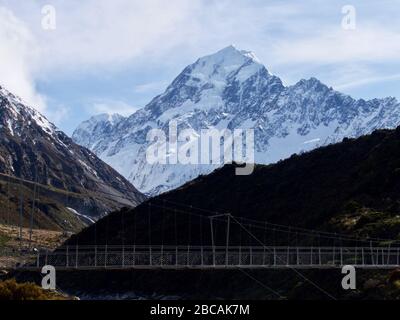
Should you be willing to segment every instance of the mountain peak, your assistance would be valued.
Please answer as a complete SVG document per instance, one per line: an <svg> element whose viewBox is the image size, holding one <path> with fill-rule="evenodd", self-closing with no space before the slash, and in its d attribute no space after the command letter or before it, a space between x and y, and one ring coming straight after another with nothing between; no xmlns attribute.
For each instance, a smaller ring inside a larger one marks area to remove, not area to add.
<svg viewBox="0 0 400 320"><path fill-rule="evenodd" d="M328 86L327 86L318 79L314 77L312 77L308 79L302 79L296 83L293 87L296 88L301 88L307 90L314 89L318 91L324 90L329 90Z"/></svg>
<svg viewBox="0 0 400 320"><path fill-rule="evenodd" d="M241 51L239 50L234 46L236 45L231 44L229 45L228 46L224 48L219 50L218 52L222 52L237 51Z"/></svg>
<svg viewBox="0 0 400 320"><path fill-rule="evenodd" d="M254 63L261 64L260 61L253 52L245 50L241 50L237 48L233 45L230 45L212 54L203 57L198 60L202 62L209 61L212 63L220 65L245 63L250 61Z"/></svg>
<svg viewBox="0 0 400 320"><path fill-rule="evenodd" d="M29 105L22 99L6 89L2 85L0 88L0 99L2 112L0 114L0 121L3 123L7 123L7 127L10 133L14 135L13 127L16 126L20 129L22 129L26 126L17 125L15 122L28 123L32 120L41 128L48 133L52 134L56 137L57 136L53 134L58 130L55 125L51 123L48 119L37 110L33 107Z"/></svg>
<svg viewBox="0 0 400 320"><path fill-rule="evenodd" d="M108 135L111 131L114 128L126 118L121 115L117 113L112 114L110 113L103 113L101 114L95 115L80 124L74 132L72 138L79 144L88 147L92 146L93 142L97 139L102 135Z"/></svg>
<svg viewBox="0 0 400 320"><path fill-rule="evenodd" d="M98 125L101 124L106 125L110 125L112 126L117 124L126 118L117 113L102 113L93 116L87 120L81 123L81 124L78 128L78 129L83 130L92 129Z"/></svg>
<svg viewBox="0 0 400 320"><path fill-rule="evenodd" d="M333 90L314 78L300 80L297 84L285 88L279 78L270 74L251 52L240 50L231 45L210 55L201 58L184 69L165 90L142 109L113 127L99 125L83 132L76 131L73 136L74 140L88 147L108 163L117 169L144 193L155 194L176 187L200 174L208 173L216 167L212 165L198 166L190 166L149 165L146 159L146 149L149 144L146 140L147 133L153 128L167 129L171 120L176 121L181 128L190 128L198 132L206 128L229 129L254 129L255 139L255 161L261 163L272 163L288 157L292 154L307 151L318 146L340 141L345 137L356 137L379 128L392 128L400 124L399 105L394 101L378 100L370 101L358 101Z"/></svg>
<svg viewBox="0 0 400 320"><path fill-rule="evenodd" d="M21 109L29 109L32 114L32 112L38 114L43 117L44 116L40 114L40 112L37 108L37 106L32 105L23 98L7 89L4 85L0 85L0 98L3 99L7 99L14 109L17 110L14 108Z"/></svg>
<svg viewBox="0 0 400 320"><path fill-rule="evenodd" d="M220 54L236 54L241 55L247 58L249 58L255 62L260 63L259 59L256 57L255 53L251 51L238 49L237 47L231 44L231 45L228 46L220 50L213 55Z"/></svg>
<svg viewBox="0 0 400 320"><path fill-rule="evenodd" d="M259 73L260 71L264 71L266 78L270 75L266 68L263 66L252 52L238 49L232 45L231 45L211 54L200 58L193 64L189 66L184 70L183 74L203 83L211 83L216 86L219 86L226 82L230 77L234 76L241 82L246 80L252 76Z"/></svg>
<svg viewBox="0 0 400 320"><path fill-rule="evenodd" d="M121 115L117 113L100 113L102 114L95 115L91 117L88 121L93 122L108 122L112 124L114 124L124 119L125 118Z"/></svg>
<svg viewBox="0 0 400 320"><path fill-rule="evenodd" d="M261 105L262 97L268 95L271 99L282 90L283 86L281 80L269 73L263 64L259 63L255 55L249 51L240 50L231 45L211 54L200 58L195 62L184 69L167 88L165 92L153 99L145 108L156 119L162 115L167 109L175 109L181 106L185 106L185 112L190 112L190 110L200 109L204 111L209 110L222 110L222 107L252 109L249 105ZM260 93L255 95L253 99L248 99L243 103L242 97L255 92ZM175 114L180 113L176 110Z"/></svg>
<svg viewBox="0 0 400 320"><path fill-rule="evenodd" d="M237 48L233 45L232 44L228 46L221 49L214 53L207 55L210 56L219 55L236 54L241 54L241 50Z"/></svg>
<svg viewBox="0 0 400 320"><path fill-rule="evenodd" d="M0 86L0 96L10 99L12 102L17 103L24 103L24 102L20 97L15 95L9 91L3 86Z"/></svg>

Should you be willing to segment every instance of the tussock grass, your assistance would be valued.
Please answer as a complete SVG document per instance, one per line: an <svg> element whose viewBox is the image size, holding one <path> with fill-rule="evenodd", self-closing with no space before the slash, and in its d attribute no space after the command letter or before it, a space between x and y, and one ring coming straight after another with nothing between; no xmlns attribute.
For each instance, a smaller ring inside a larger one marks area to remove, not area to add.
<svg viewBox="0 0 400 320"><path fill-rule="evenodd" d="M17 283L15 279L12 279L0 282L0 300L62 300L66 300L66 298L58 293L44 290L40 287L33 283Z"/></svg>

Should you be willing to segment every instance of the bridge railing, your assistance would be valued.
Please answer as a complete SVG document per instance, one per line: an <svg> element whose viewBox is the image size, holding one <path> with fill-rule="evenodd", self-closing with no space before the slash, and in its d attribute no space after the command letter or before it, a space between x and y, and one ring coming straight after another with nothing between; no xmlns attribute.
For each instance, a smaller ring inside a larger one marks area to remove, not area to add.
<svg viewBox="0 0 400 320"><path fill-rule="evenodd" d="M69 269L116 268L183 268L187 267L196 268L263 268L302 267L306 268L327 267L338 267L349 264L361 267L390 267L399 266L399 248L381 247L312 247L232 246L228 247L220 246L164 246L160 245L146 246L81 246L77 245L63 247L51 252L37 252L35 267L39 267L49 264L56 267Z"/></svg>

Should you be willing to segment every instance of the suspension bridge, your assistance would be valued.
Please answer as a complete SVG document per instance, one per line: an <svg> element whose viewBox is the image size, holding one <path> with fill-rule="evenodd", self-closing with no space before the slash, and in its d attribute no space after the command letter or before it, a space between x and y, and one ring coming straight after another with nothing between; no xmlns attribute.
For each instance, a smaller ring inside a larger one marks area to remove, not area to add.
<svg viewBox="0 0 400 320"><path fill-rule="evenodd" d="M35 212L35 203L38 193L34 187L32 206L30 212L29 241L24 244L22 240L22 217L24 213L24 206L20 205L19 250L0 247L0 265L2 269L41 272L43 266L52 265L57 271L74 272L84 271L153 270L237 270L281 299L282 295L252 275L251 270L267 270L290 269L298 277L307 282L332 300L336 298L303 273L302 271L320 269L339 269L346 265L351 265L359 269L393 269L400 268L400 244L398 239L385 239L315 230L257 220L197 207L164 199L153 198L138 206L132 214L124 215L123 209L119 215L120 221L114 218L110 224L110 214L88 228L84 239L72 236L64 245L53 250L35 248L32 230L32 223Z"/></svg>
<svg viewBox="0 0 400 320"><path fill-rule="evenodd" d="M121 227L123 235L120 243L108 244L107 236L102 242L68 244L53 250L36 249L26 253L27 259L23 263L11 264L10 269L40 269L45 265L51 265L60 270L78 270L167 269L175 270L190 269L208 270L221 269L316 269L339 268L345 265L352 265L358 268L371 269L391 269L400 267L400 246L397 240L355 237L351 235L320 231L236 217L229 213L222 213L166 200L160 201L153 199L144 204L147 211L144 220L148 220L146 225L141 224L141 228L148 229L148 238L143 239L143 230L141 242L137 238L137 227L136 214L127 224L122 213ZM125 225L133 225L134 229L124 231ZM31 222L35 208L33 204L31 212ZM37 198L35 186L32 198ZM3 249L0 256L8 255ZM181 220L181 225L177 227L177 219ZM157 219L154 218L156 208ZM158 229L153 226L156 222ZM98 239L96 233L93 238ZM29 244L29 250L33 249Z"/></svg>
<svg viewBox="0 0 400 320"><path fill-rule="evenodd" d="M187 239L188 245L164 243L164 239L161 235L161 244L126 244L112 245L105 244L83 245L78 242L74 245L65 245L53 251L44 250L38 250L35 255L34 263L26 264L18 267L24 269L40 269L46 265L52 265L58 270L120 270L125 269L148 270L162 269L177 270L193 269L204 270L265 269L324 269L341 268L345 265L350 265L364 269L392 269L400 267L400 246L396 246L397 241L391 241L371 238L361 239L349 236L272 224L259 221L246 222L229 214L216 214L207 217L198 215L202 220L207 219L209 224L209 241L202 240L200 245L193 245L192 234ZM274 245L269 244L266 235L262 241L260 234L272 231L288 233L288 240L280 238L281 242L287 240L287 245L278 244ZM308 243L303 239L299 241L298 236L306 237L314 237L310 245L292 245L290 238L296 238L296 243ZM331 245L327 246L321 239L330 239ZM149 243L151 243L151 222L149 222ZM217 234L217 222L219 222L219 238ZM161 225L162 231L164 233L165 226ZM247 240L241 233L247 234ZM200 231L205 227L200 224ZM232 230L236 232L232 238ZM314 242L317 236L319 241ZM224 243L220 245L223 237ZM152 207L156 206L153 202Z"/></svg>
<svg viewBox="0 0 400 320"><path fill-rule="evenodd" d="M54 251L44 252L38 252L36 256L36 265L20 266L25 269L40 269L45 265L52 265L58 270L96 270L145 269L171 269L175 270L192 269L212 270L217 269L282 269L286 268L311 269L340 268L345 265L352 265L358 268L371 269L390 269L400 267L399 263L400 253L399 248L381 247L299 247L235 246L231 247L187 246L65 246Z"/></svg>

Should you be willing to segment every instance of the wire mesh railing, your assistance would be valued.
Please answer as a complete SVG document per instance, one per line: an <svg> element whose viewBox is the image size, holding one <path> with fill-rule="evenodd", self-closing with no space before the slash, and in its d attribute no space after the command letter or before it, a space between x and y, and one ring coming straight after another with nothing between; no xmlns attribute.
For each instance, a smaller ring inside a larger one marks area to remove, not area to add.
<svg viewBox="0 0 400 320"><path fill-rule="evenodd" d="M192 268L209 269L228 268L232 269L249 268L334 268L350 265L361 268L392 268L399 267L400 260L400 248L394 247L282 247L260 246L256 247L238 246L229 247L193 246L76 246L65 246L54 251L42 251L37 253L35 262L21 267L26 268L40 268L48 264L60 269L119 269L130 268L134 269L169 268L173 269Z"/></svg>

